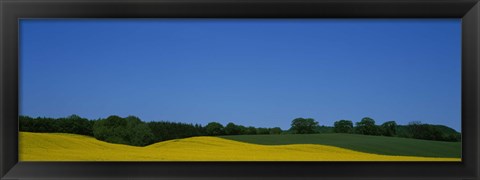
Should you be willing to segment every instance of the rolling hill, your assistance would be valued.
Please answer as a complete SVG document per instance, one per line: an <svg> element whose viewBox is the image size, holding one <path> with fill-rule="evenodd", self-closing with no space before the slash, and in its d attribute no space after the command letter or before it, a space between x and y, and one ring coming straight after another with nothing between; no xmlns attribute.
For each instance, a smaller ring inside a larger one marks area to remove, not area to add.
<svg viewBox="0 0 480 180"><path fill-rule="evenodd" d="M240 142L217 137L196 137L166 141L143 147L130 146L126 145L108 143L86 136L70 134L54 133L38 133L20 132L19 137L19 157L20 161L460 161L460 158L438 158L403 156L393 156L365 153L337 147L324 145L312 144L270 145L262 145Z"/></svg>
<svg viewBox="0 0 480 180"><path fill-rule="evenodd" d="M249 143L265 145L276 145L299 144L313 144L326 145L344 148L362 152L389 155L411 156L434 157L442 157L461 158L461 142L448 142L424 140L406 138L377 136L372 136L353 134L329 133L325 134L296 134L274 135L248 135L220 136L226 139Z"/></svg>

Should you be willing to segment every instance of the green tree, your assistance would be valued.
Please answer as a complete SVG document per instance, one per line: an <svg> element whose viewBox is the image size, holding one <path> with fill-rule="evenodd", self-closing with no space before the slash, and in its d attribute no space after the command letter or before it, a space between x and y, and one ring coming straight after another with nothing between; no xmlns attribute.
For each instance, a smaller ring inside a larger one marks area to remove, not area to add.
<svg viewBox="0 0 480 180"><path fill-rule="evenodd" d="M229 123L225 126L224 131L226 135L238 135L242 132L241 131L240 127L231 122Z"/></svg>
<svg viewBox="0 0 480 180"><path fill-rule="evenodd" d="M352 133L353 131L353 122L349 120L341 120L334 122L334 132L337 133Z"/></svg>
<svg viewBox="0 0 480 180"><path fill-rule="evenodd" d="M249 126L248 128L247 126L246 133L246 134L253 135L257 134L257 131L255 127L251 126Z"/></svg>
<svg viewBox="0 0 480 180"><path fill-rule="evenodd" d="M334 133L334 127L332 127L321 125L322 126L317 126L315 129L315 133Z"/></svg>
<svg viewBox="0 0 480 180"><path fill-rule="evenodd" d="M153 135L149 127L138 118L133 116L130 116L126 118L122 118L118 116L110 116L106 119L97 120L94 124L93 129L93 134L95 138L104 141L114 143L125 144L137 146L143 146L152 143Z"/></svg>
<svg viewBox="0 0 480 180"><path fill-rule="evenodd" d="M247 134L247 127L246 127L242 125L239 125L237 126L239 130L239 134L243 135L246 134Z"/></svg>
<svg viewBox="0 0 480 180"><path fill-rule="evenodd" d="M202 135L206 135L202 126L198 124L193 125L191 124L181 123L177 122L159 121L151 121L153 122L148 122L147 124L151 130L154 135L154 141L157 142L174 139L184 138Z"/></svg>
<svg viewBox="0 0 480 180"><path fill-rule="evenodd" d="M258 128L257 129L257 134L269 134L270 132L268 128L264 128L260 127Z"/></svg>
<svg viewBox="0 0 480 180"><path fill-rule="evenodd" d="M224 126L221 124L217 122L211 122L209 123L205 126L205 130L207 134L207 135L214 136L223 135L225 134L224 130Z"/></svg>
<svg viewBox="0 0 480 180"><path fill-rule="evenodd" d="M395 136L396 134L397 125L395 121L388 121L384 123L380 126L382 133L382 135L387 136Z"/></svg>
<svg viewBox="0 0 480 180"><path fill-rule="evenodd" d="M66 133L79 134L84 135L93 136L92 128L94 122L76 115L71 115L71 116L59 118L53 119L55 118L50 118L42 117L32 118L28 116L19 116L19 131L36 132L55 132Z"/></svg>
<svg viewBox="0 0 480 180"><path fill-rule="evenodd" d="M275 127L270 129L270 134L281 134L282 133L282 129L279 127Z"/></svg>
<svg viewBox="0 0 480 180"><path fill-rule="evenodd" d="M408 126L407 126L412 137L413 138L417 139L434 140L444 140L445 138L443 133L436 127L432 125L427 124L423 124L419 121L413 121L408 124Z"/></svg>
<svg viewBox="0 0 480 180"><path fill-rule="evenodd" d="M19 115L19 131L30 132L38 132L33 129L34 126L34 119L28 116Z"/></svg>
<svg viewBox="0 0 480 180"><path fill-rule="evenodd" d="M355 129L356 133L367 135L380 135L379 129L375 124L375 122L372 118L366 117L361 120L361 121L356 123L356 125Z"/></svg>
<svg viewBox="0 0 480 180"><path fill-rule="evenodd" d="M93 136L93 122L90 122L88 119L82 118L79 116L74 114L72 115L67 117L63 119L64 118L59 119L64 121L64 127L66 131L65 133L70 133L86 135Z"/></svg>
<svg viewBox="0 0 480 180"><path fill-rule="evenodd" d="M424 127L422 127L422 123L419 121L412 121L408 123L407 128L408 133L408 137L413 138L418 138L425 137L425 132L421 132L424 131Z"/></svg>
<svg viewBox="0 0 480 180"><path fill-rule="evenodd" d="M153 134L147 124L142 121L137 117L133 116L129 116L124 119L128 122L126 127L127 131L129 131L126 135L127 143L128 141L130 145L139 146L143 146L152 143L154 138Z"/></svg>
<svg viewBox="0 0 480 180"><path fill-rule="evenodd" d="M291 126L291 130L292 130L294 134L310 134L315 132L315 128L318 126L318 122L317 122L312 118L297 118L293 120L292 121Z"/></svg>

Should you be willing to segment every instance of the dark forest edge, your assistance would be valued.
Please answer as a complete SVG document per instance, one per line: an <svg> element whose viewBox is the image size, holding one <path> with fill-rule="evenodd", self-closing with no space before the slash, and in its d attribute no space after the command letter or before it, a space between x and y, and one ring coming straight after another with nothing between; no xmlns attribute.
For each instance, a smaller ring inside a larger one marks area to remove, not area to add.
<svg viewBox="0 0 480 180"><path fill-rule="evenodd" d="M317 121L311 118L297 118L292 121L290 130L283 130L278 127L268 128L238 125L231 122L224 126L220 123L216 122L211 122L204 126L200 124L192 124L164 121L143 122L138 117L130 116L123 118L115 115L94 120L90 120L76 115L72 115L64 118L58 118L19 116L19 130L26 132L67 133L91 136L99 140L107 142L137 146L144 146L162 141L199 136L243 135L282 134L307 134L330 133L347 133L380 136L389 136L429 140L457 142L461 141L461 134L453 129L442 125L438 125L424 124L418 121L411 122L407 125L397 125L395 121L389 121L377 126L372 118L366 117L359 122L354 123L349 120L340 120L335 122L333 126L319 126Z"/></svg>

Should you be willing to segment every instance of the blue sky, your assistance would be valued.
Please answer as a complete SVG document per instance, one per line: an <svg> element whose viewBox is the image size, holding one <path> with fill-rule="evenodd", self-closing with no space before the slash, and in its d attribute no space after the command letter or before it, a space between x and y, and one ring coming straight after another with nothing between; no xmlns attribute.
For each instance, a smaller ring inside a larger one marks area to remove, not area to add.
<svg viewBox="0 0 480 180"><path fill-rule="evenodd" d="M206 124L214 120L223 124L231 122L248 126L289 128L292 119L299 117L312 117L321 125L332 126L334 121L345 119L356 122L365 117L372 117L378 124L392 120L400 124L416 121L450 126L459 131L461 124L461 23L460 19L314 19L310 20L264 19L209 19L91 20L51 20L32 19L20 21L20 111L22 115L56 117L62 117L74 114L94 119L111 115L135 115L146 121L166 120L180 122Z"/></svg>

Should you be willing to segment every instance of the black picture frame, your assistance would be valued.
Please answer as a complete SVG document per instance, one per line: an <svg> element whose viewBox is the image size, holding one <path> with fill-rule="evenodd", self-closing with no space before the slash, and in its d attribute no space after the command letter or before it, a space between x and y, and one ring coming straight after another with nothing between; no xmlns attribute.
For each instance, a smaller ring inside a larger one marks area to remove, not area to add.
<svg viewBox="0 0 480 180"><path fill-rule="evenodd" d="M480 124L479 122L480 82L480 4L478 0L36 0L0 0L1 43L0 54L0 172L0 179L434 179L438 180L469 179L479 179ZM320 162L75 162L18 162L18 56L18 22L19 18L462 18L462 24L462 148L462 162Z"/></svg>

